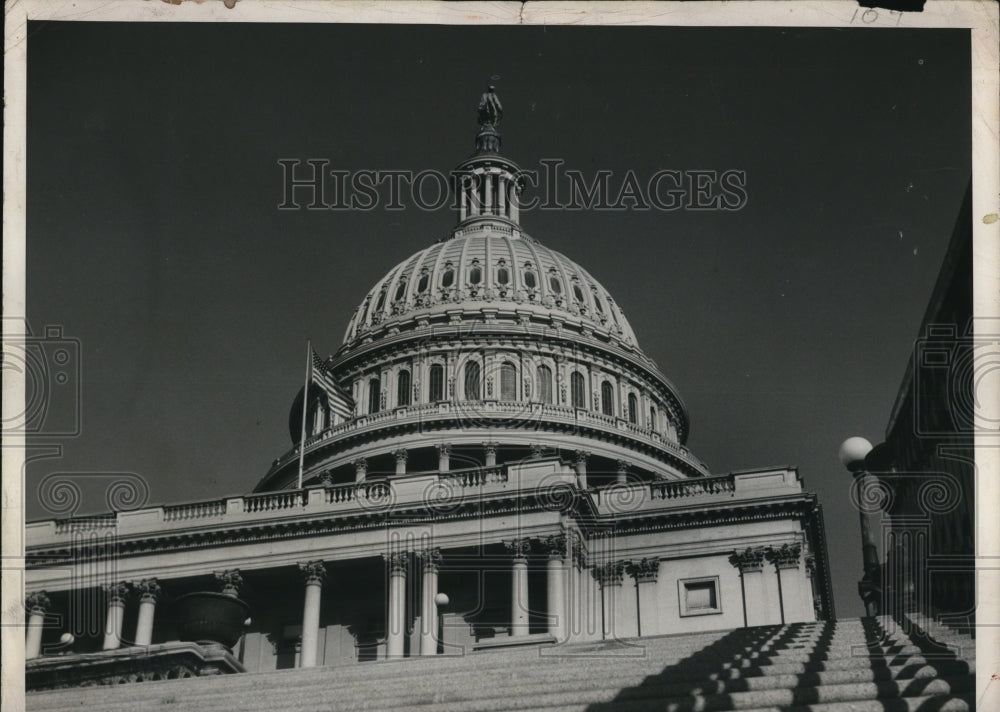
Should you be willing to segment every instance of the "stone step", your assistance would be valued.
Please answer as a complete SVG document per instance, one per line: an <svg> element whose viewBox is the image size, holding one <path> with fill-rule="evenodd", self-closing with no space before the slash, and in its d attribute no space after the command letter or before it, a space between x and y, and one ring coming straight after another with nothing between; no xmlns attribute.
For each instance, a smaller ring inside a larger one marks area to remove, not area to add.
<svg viewBox="0 0 1000 712"><path fill-rule="evenodd" d="M880 700L863 700L847 702L838 702L791 706L771 706L746 709L741 712L976 712L972 695L950 695L948 696L927 696ZM636 703L609 703L590 705L585 708L574 706L562 708L529 708L523 712L596 712L664 712L667 708L654 701L645 701Z"/></svg>
<svg viewBox="0 0 1000 712"><path fill-rule="evenodd" d="M293 701L296 709L311 709L335 699L339 712L362 712L368 710L393 710L397 712L425 712L428 708L440 712L497 712L537 707L615 703L615 709L631 709L629 703L654 704L653 709L669 712L707 712L777 706L784 707L828 703L895 699L902 696L929 697L947 696L970 692L974 686L974 678L929 679L920 689L891 682L834 684L808 688L771 689L708 695L665 696L657 686L642 686L619 689L616 685L599 689L525 690L516 685L504 688L501 695L494 694L497 688L477 689L459 689L442 680L437 689L404 691L394 695L387 695L377 688L366 692L358 691L352 696L343 695L331 696L330 692L322 689L303 690L292 688L238 695L200 699L197 703L198 712L227 712L235 708L252 712L270 710Z"/></svg>

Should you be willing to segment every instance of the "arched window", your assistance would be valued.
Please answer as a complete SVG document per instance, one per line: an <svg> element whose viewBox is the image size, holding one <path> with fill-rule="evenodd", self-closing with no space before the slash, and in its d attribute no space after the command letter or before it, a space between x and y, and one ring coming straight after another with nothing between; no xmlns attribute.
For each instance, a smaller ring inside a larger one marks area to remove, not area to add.
<svg viewBox="0 0 1000 712"><path fill-rule="evenodd" d="M481 370L478 362L470 362L466 364L464 371L465 377L464 381L465 389L465 400L481 400Z"/></svg>
<svg viewBox="0 0 1000 712"><path fill-rule="evenodd" d="M430 366L429 379L429 388L430 392L429 396L430 402L436 402L444 400L444 367L439 364L434 364Z"/></svg>
<svg viewBox="0 0 1000 712"><path fill-rule="evenodd" d="M603 381L601 385L601 406L603 415L612 416L614 415L614 391L613 387L609 381Z"/></svg>
<svg viewBox="0 0 1000 712"><path fill-rule="evenodd" d="M597 292L596 287L592 292L596 309L600 314L604 314L604 309L600 298Z"/></svg>
<svg viewBox="0 0 1000 712"><path fill-rule="evenodd" d="M544 365L540 365L537 369L537 378L538 400L543 403L550 404L553 402L552 393L552 373L550 368Z"/></svg>
<svg viewBox="0 0 1000 712"><path fill-rule="evenodd" d="M629 393L627 398L628 410L628 419L630 423L637 424L638 418L638 403L635 394Z"/></svg>
<svg viewBox="0 0 1000 712"><path fill-rule="evenodd" d="M654 431L658 430L657 429L657 412L655 406L651 406L649 413L649 428Z"/></svg>
<svg viewBox="0 0 1000 712"><path fill-rule="evenodd" d="M409 370L400 370L397 381L397 406L408 406L411 402L411 375Z"/></svg>
<svg viewBox="0 0 1000 712"><path fill-rule="evenodd" d="M578 372L574 372L571 376L571 397L573 406L577 408L587 408L587 403L586 392L584 376Z"/></svg>
<svg viewBox="0 0 1000 712"><path fill-rule="evenodd" d="M380 409L380 399L381 393L380 380L378 377L374 377L369 380L368 387L368 413L377 413Z"/></svg>
<svg viewBox="0 0 1000 712"><path fill-rule="evenodd" d="M441 288L449 288L454 282L454 272L453 268L449 264L446 268L442 276L441 281Z"/></svg>
<svg viewBox="0 0 1000 712"><path fill-rule="evenodd" d="M513 401L517 399L516 367L511 362L504 362L500 368L500 399L503 401Z"/></svg>

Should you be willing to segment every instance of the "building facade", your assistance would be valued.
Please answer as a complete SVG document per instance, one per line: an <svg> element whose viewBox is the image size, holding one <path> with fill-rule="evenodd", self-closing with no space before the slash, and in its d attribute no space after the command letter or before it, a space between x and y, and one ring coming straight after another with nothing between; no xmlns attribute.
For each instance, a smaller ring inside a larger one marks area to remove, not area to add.
<svg viewBox="0 0 1000 712"><path fill-rule="evenodd" d="M676 388L639 347L635 333L613 296L584 268L525 233L520 221L521 169L500 154L501 104L491 88L481 99L474 153L454 172L458 222L446 237L402 261L372 287L348 322L343 345L332 358L314 359L311 378L290 409L291 446L246 496L30 523L27 528L27 646L29 687L342 664L412 656L455 655L510 645L595 641L830 619L834 616L820 504L793 469L777 468L714 474L687 447L688 412Z"/></svg>

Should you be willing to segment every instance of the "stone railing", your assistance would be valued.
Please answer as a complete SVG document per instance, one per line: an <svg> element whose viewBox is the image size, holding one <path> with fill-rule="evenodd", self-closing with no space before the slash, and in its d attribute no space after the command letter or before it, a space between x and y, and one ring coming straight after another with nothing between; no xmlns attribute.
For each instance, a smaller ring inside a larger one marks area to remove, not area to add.
<svg viewBox="0 0 1000 712"><path fill-rule="evenodd" d="M653 482L649 486L649 492L651 499L662 499L669 500L688 497L731 493L735 493L735 478L732 474L721 476L688 480L677 480Z"/></svg>
<svg viewBox="0 0 1000 712"><path fill-rule="evenodd" d="M489 484L508 482L508 475L506 467L496 466L497 467L472 468L441 473L439 479L465 487L477 487Z"/></svg>
<svg viewBox="0 0 1000 712"><path fill-rule="evenodd" d="M212 500L214 501L188 503L176 505L165 506L163 509L163 521L178 521L218 516L226 512L226 500Z"/></svg>
<svg viewBox="0 0 1000 712"><path fill-rule="evenodd" d="M505 419L588 425L607 431L624 433L631 437L656 446L673 454L704 472L708 471L703 462L688 449L657 431L630 423L626 420L586 409L578 409L569 406L532 402L487 400L483 401L451 401L417 404L360 416L330 428L324 432L308 437L305 442L307 450L337 441L354 433L389 424L397 425L418 424L437 419ZM273 462L269 475L299 459L299 448L295 447Z"/></svg>
<svg viewBox="0 0 1000 712"><path fill-rule="evenodd" d="M285 510L301 507L303 503L301 491L295 490L243 497L243 511L248 512L265 512Z"/></svg>
<svg viewBox="0 0 1000 712"><path fill-rule="evenodd" d="M27 523L27 547L59 542L63 543L76 532L106 530L117 537L128 537L186 529L207 529L255 523L295 516L354 512L383 512L397 505L439 504L441 498L457 500L495 493L526 494L543 487L550 487L553 481L576 482L570 466L553 457L512 465L471 468L441 472L412 473L384 478L371 478L364 481L186 503L90 516Z"/></svg>

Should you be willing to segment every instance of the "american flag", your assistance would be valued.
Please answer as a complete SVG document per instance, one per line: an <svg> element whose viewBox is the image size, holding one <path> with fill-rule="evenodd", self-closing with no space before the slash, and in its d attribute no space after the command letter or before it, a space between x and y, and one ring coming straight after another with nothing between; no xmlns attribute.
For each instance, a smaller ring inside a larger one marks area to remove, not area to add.
<svg viewBox="0 0 1000 712"><path fill-rule="evenodd" d="M325 362L312 349L312 360L310 372L310 380L321 388L327 395L329 405L332 413L344 420L352 418L355 405L352 397L338 385L328 370Z"/></svg>

